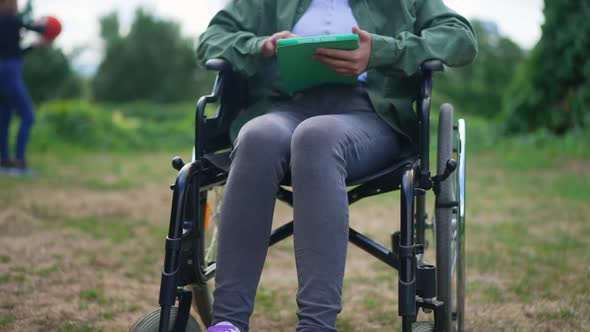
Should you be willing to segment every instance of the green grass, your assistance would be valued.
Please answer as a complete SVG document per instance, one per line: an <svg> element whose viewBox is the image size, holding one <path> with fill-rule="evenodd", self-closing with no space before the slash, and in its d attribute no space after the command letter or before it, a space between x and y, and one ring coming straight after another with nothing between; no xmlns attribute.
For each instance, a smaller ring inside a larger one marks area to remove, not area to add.
<svg viewBox="0 0 590 332"><path fill-rule="evenodd" d="M9 316L4 316L0 317L0 328L2 328L6 327L10 325L16 321L16 317L12 315L7 315Z"/></svg>
<svg viewBox="0 0 590 332"><path fill-rule="evenodd" d="M555 319L563 320L567 320L571 319L575 317L575 315L572 311L565 309L561 309L557 312L548 312L540 313L537 317L542 320L557 320Z"/></svg>
<svg viewBox="0 0 590 332"><path fill-rule="evenodd" d="M371 310L376 308L380 305L380 301L379 300L375 294L370 294L362 300L363 307L368 310Z"/></svg>
<svg viewBox="0 0 590 332"><path fill-rule="evenodd" d="M56 265L52 265L52 266L45 268L42 269L38 271L38 275L43 278L47 278L60 270L60 267Z"/></svg>
<svg viewBox="0 0 590 332"><path fill-rule="evenodd" d="M276 289L270 289L264 286L258 288L256 295L256 310L261 313L268 315L276 319L280 318L278 308L286 306L290 303L292 299L288 297L282 292Z"/></svg>
<svg viewBox="0 0 590 332"><path fill-rule="evenodd" d="M115 313L108 311L106 312L101 313L101 317L108 320L112 320L115 316Z"/></svg>
<svg viewBox="0 0 590 332"><path fill-rule="evenodd" d="M26 278L25 274L21 273L14 273L10 274L0 274L0 284L9 283L7 282L14 281L18 283L22 283L24 282Z"/></svg>
<svg viewBox="0 0 590 332"><path fill-rule="evenodd" d="M58 329L59 332L101 332L105 331L101 328L96 327L93 325L84 323L80 323L71 321L67 321L63 326Z"/></svg>
<svg viewBox="0 0 590 332"><path fill-rule="evenodd" d="M100 289L87 289L79 291L79 295L81 302L96 303L102 306L111 305L114 301L114 299L108 298L104 295L104 290Z"/></svg>
<svg viewBox="0 0 590 332"><path fill-rule="evenodd" d="M131 238L134 234L134 230L136 226L120 219L98 218L90 217L88 218L76 219L65 221L62 225L66 227L77 229L98 239L109 239L115 243L120 243ZM137 223L141 225L141 222Z"/></svg>

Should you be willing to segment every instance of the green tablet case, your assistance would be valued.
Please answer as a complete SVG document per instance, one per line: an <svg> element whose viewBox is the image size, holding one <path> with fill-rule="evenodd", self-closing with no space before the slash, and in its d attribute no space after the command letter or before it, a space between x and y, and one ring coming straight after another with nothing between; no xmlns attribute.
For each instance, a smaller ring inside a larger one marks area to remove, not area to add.
<svg viewBox="0 0 590 332"><path fill-rule="evenodd" d="M349 77L341 76L329 67L313 59L312 56L317 48L328 48L349 50L358 49L358 34L344 34L342 35L331 35L323 36L282 39L277 42L277 54L281 81L283 89L289 93L301 91L316 86L327 83L344 84L357 84L358 78L353 76Z"/></svg>

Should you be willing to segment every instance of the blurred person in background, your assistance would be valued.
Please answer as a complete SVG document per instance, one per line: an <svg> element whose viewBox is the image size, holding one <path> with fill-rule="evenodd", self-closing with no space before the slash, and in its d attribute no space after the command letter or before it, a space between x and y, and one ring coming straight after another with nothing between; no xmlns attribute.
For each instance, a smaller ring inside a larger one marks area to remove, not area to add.
<svg viewBox="0 0 590 332"><path fill-rule="evenodd" d="M41 33L45 31L45 26L41 20L32 24L26 23L18 16L18 6L16 0L0 0L0 159L0 174L10 174L18 176L28 176L36 174L28 165L26 157L26 150L35 117L31 98L23 78L23 54L32 48L21 49L21 32L23 28ZM11 159L10 146L10 122L15 112L20 116L20 126L17 135L15 157ZM41 37L33 46L47 45L49 41Z"/></svg>
<svg viewBox="0 0 590 332"><path fill-rule="evenodd" d="M249 321L268 246L276 195L283 176L289 172L293 189L294 227L294 245L299 287L297 294L298 332L336 331L336 317L342 308L341 297L348 241L348 203L345 178L361 178L384 168L415 149L417 120L411 106L416 90L416 74L422 61L438 58L450 67L469 64L476 56L477 46L472 27L466 19L446 7L442 0L311 0L289 1L265 0L233 0L213 18L208 28L200 37L197 53L201 64L212 58L224 58L248 80L250 103L237 117L232 135L235 140L231 167L221 203L219 238L213 309L213 325L207 332L245 332L249 330ZM317 49L314 58L344 76L358 77L358 84L349 86L325 85L291 95L281 91L276 62L276 44L279 39L305 36L345 34L359 35L359 48L352 51Z"/></svg>

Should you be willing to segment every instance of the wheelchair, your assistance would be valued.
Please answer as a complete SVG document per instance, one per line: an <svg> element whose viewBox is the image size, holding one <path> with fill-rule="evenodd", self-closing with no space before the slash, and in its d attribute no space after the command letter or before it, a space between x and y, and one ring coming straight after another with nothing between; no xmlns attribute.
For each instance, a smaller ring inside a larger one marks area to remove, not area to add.
<svg viewBox="0 0 590 332"><path fill-rule="evenodd" d="M402 331L449 331L464 331L465 250L465 121L461 119L453 123L453 107L449 104L442 105L438 125L437 159L436 176L429 171L430 127L430 110L433 73L445 69L439 60L429 60L419 66L415 104L419 123L418 151L412 156L398 161L377 173L360 179L347 179L349 204L374 195L400 190L400 230L392 233L389 248L349 227L349 241L392 268L398 271L398 315L402 317ZM206 68L218 72L211 94L200 98L196 108L195 139L191 163L186 164L177 156L171 163L179 173L172 187L173 195L169 229L165 244L165 256L159 295L159 308L143 316L131 327L131 332L203 331L190 312L192 304L205 327L212 323L212 280L216 272L217 220L223 185L228 177L231 146L228 134L231 122L246 100L246 83L227 61L213 58L206 63ZM293 234L293 220L272 231L269 240L270 247ZM424 263L424 254L429 245L425 238L427 229L433 231L436 265ZM292 192L281 185L276 198L292 206L293 202ZM431 189L435 195L434 212L432 218L427 214L425 196ZM434 316L430 321L416 321L419 309ZM215 114L206 117L206 105L218 104Z"/></svg>

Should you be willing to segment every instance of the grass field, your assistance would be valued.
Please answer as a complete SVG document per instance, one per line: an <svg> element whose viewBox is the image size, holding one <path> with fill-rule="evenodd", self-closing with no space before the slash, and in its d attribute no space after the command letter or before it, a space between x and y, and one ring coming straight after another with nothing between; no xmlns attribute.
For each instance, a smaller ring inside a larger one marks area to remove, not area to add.
<svg viewBox="0 0 590 332"><path fill-rule="evenodd" d="M188 151L138 152L86 152L64 149L52 151L35 153L34 163L42 174L33 180L0 177L0 331L126 331L136 319L156 306L171 196L168 185L174 181L175 173L169 165L170 158L178 152L188 157ZM486 147L475 139L469 140L467 223L467 331L585 331L590 327L590 163L589 151L563 152L558 141L548 145L504 142L497 148ZM341 331L398 331L396 273L351 245L344 287L344 308L338 323ZM292 241L288 240L270 250L258 293L251 331L293 331L296 324L295 305L296 281ZM398 195L390 194L360 202L351 209L352 226L386 244L390 233L398 228ZM280 204L276 213L277 224L290 218L290 210Z"/></svg>

